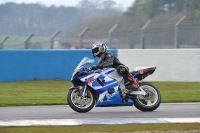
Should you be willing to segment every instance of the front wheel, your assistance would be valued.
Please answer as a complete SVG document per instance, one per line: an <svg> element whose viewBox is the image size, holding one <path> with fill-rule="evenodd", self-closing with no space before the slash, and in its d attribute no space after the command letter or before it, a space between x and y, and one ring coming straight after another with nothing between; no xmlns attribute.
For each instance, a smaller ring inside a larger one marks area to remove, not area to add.
<svg viewBox="0 0 200 133"><path fill-rule="evenodd" d="M161 95L158 89L153 85L149 83L145 82L144 82L140 84L140 87L145 91L146 91L147 94L144 96L140 95L136 95L138 96L132 100L134 100L134 106L138 109L142 111L152 111L158 108L161 102Z"/></svg>
<svg viewBox="0 0 200 133"><path fill-rule="evenodd" d="M80 113L84 113L89 111L94 107L95 103L95 99L91 91L87 89L85 92L85 96L80 96L79 91L77 88L74 88L70 89L67 96L67 100L69 105L73 110L78 112Z"/></svg>

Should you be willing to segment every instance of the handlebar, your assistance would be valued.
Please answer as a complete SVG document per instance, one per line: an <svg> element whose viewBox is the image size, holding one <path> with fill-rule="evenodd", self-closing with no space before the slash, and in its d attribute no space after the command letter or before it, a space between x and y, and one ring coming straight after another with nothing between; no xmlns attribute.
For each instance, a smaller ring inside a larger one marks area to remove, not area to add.
<svg viewBox="0 0 200 133"><path fill-rule="evenodd" d="M92 68L84 68L84 71L89 72L93 71L90 69Z"/></svg>

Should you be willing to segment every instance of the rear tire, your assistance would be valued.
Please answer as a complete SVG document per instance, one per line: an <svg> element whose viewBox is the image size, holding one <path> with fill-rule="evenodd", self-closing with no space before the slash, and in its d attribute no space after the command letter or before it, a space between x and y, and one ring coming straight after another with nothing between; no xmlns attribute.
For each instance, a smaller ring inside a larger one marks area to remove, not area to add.
<svg viewBox="0 0 200 133"><path fill-rule="evenodd" d="M91 90L87 89L85 93L86 93L85 97L81 97L79 94L79 92L77 88L73 88L69 90L67 97L67 101L70 107L75 111L81 113L85 113L89 111L94 107L95 103L95 99L93 94ZM90 100L88 104L87 105L87 100Z"/></svg>
<svg viewBox="0 0 200 133"><path fill-rule="evenodd" d="M161 102L161 95L159 90L153 85L149 83L145 82L142 83L138 86L142 87L143 90L147 92L147 95L145 96L136 96L138 97L133 99L134 101L134 106L138 109L142 111L153 111L158 108ZM155 100L152 104L151 100L152 102L151 98L154 96L155 98Z"/></svg>

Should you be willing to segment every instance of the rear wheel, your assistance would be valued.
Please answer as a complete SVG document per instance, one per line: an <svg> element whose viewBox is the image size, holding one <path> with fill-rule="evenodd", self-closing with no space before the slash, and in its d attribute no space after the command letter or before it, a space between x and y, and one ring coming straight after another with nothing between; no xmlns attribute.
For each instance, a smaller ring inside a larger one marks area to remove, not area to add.
<svg viewBox="0 0 200 133"><path fill-rule="evenodd" d="M145 82L143 83L141 83L140 86L147 94L144 96L140 95L136 95L138 96L132 100L134 100L134 106L138 109L142 111L152 111L158 108L161 102L161 95L158 89L153 85L149 83Z"/></svg>
<svg viewBox="0 0 200 133"><path fill-rule="evenodd" d="M77 88L72 88L74 89L70 89L67 96L67 100L70 107L74 110L80 113L84 113L89 111L93 108L95 104L95 100L94 96L90 90L88 88L85 92L85 96L80 96L79 91Z"/></svg>

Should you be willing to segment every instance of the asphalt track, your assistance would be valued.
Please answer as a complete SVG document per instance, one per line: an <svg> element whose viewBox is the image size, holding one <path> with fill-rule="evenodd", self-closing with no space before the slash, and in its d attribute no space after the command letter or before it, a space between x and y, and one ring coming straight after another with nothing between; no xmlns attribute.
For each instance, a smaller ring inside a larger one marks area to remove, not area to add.
<svg viewBox="0 0 200 133"><path fill-rule="evenodd" d="M86 113L78 113L72 110L69 106L65 105L49 106L24 106L4 107L0 107L0 120L6 121L13 120L30 120L51 119L73 119L96 118L94 119L103 118L135 118L193 118L200 117L200 103L175 103L177 104L162 103L158 109L154 111L150 112L142 112L138 110L133 106L119 107L94 107L90 112Z"/></svg>

